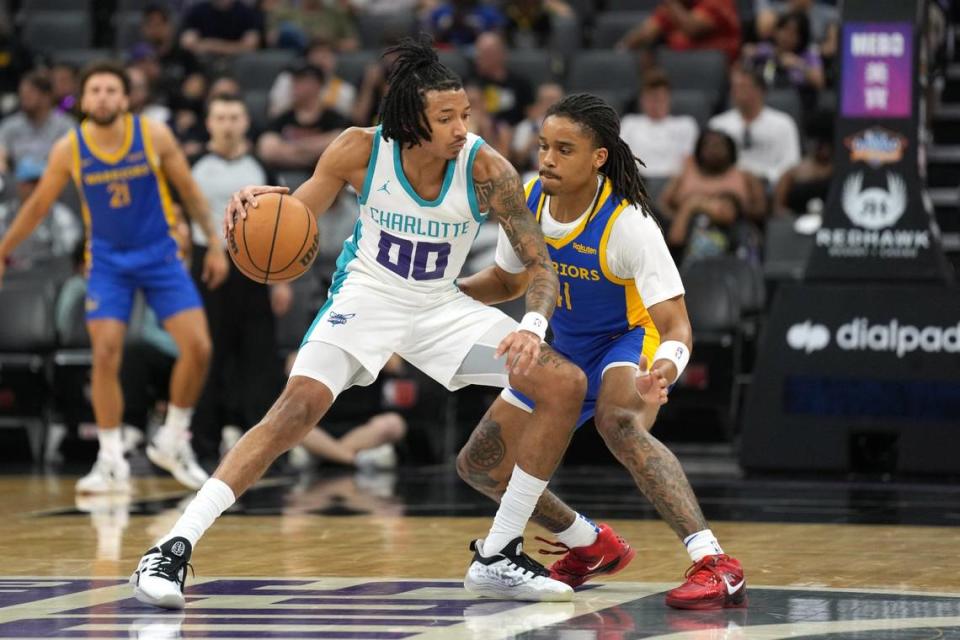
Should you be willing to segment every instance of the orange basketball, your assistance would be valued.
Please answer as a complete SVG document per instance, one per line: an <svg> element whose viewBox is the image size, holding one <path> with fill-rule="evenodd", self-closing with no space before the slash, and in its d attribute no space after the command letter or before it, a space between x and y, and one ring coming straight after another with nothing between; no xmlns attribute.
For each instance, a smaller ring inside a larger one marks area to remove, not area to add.
<svg viewBox="0 0 960 640"><path fill-rule="evenodd" d="M319 232L315 217L301 201L289 195L270 193L257 196L258 207L248 207L246 218L237 220L227 239L228 252L239 271L253 280L266 284L292 281L307 271L317 254L319 246Z"/></svg>

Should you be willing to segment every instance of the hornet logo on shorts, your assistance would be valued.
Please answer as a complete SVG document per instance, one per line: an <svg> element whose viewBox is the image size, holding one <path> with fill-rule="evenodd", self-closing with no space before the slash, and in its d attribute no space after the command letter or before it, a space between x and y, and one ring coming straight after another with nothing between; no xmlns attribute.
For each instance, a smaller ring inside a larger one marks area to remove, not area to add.
<svg viewBox="0 0 960 640"><path fill-rule="evenodd" d="M334 312L331 312L327 320L332 326L341 325L345 325L347 321L356 316L356 314L352 313L346 314L342 314Z"/></svg>

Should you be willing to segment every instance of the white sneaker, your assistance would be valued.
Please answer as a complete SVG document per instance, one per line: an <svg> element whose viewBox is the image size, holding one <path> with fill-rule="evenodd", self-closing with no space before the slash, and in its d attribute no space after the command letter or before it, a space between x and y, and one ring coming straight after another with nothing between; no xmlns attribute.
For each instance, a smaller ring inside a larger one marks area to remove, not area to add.
<svg viewBox="0 0 960 640"><path fill-rule="evenodd" d="M134 589L134 596L140 602L167 609L181 609L186 605L183 593L187 569L192 552L192 544L183 537L175 537L156 547L150 548L141 559L137 568L129 579L129 583Z"/></svg>
<svg viewBox="0 0 960 640"><path fill-rule="evenodd" d="M146 448L147 457L154 464L171 473L178 482L193 490L199 490L209 476L197 462L195 454L188 439L175 439L163 437L160 433Z"/></svg>
<svg viewBox="0 0 960 640"><path fill-rule="evenodd" d="M227 425L222 427L221 432L221 440L219 452L221 457L225 456L237 443L243 435L243 431L238 426L232 425Z"/></svg>
<svg viewBox="0 0 960 640"><path fill-rule="evenodd" d="M124 458L115 459L98 456L92 470L85 476L76 482L76 493L87 494L126 493L131 492L130 469L128 462Z"/></svg>
<svg viewBox="0 0 960 640"><path fill-rule="evenodd" d="M356 452L354 464L358 469L366 471L381 470L387 470L396 468L398 463L396 451L392 444L388 443L376 447Z"/></svg>
<svg viewBox="0 0 960 640"><path fill-rule="evenodd" d="M482 556L483 540L477 540L471 543L470 548L476 553L465 577L464 586L466 590L479 596L526 601L561 602L571 601L574 592L570 586L551 578L548 570L525 554L522 549L523 537L517 537L508 543L500 552L488 557Z"/></svg>

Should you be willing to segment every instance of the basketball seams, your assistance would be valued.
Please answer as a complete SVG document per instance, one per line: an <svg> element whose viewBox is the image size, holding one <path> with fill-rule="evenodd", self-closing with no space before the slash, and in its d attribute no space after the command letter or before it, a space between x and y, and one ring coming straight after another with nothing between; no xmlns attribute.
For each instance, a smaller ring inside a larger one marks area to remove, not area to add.
<svg viewBox="0 0 960 640"><path fill-rule="evenodd" d="M270 280L270 268L280 224L280 220L282 213L284 196L281 194L278 201L275 217L275 221L272 240L271 239L270 250L268 256L267 269L264 271L263 282L265 284Z"/></svg>
<svg viewBox="0 0 960 640"><path fill-rule="evenodd" d="M271 270L268 274L273 273L282 273L300 259L304 248L311 237L314 225L311 219L313 217L311 212L303 205L302 209L305 213L307 217L307 226L302 243L295 253L293 258L285 265L275 271Z"/></svg>

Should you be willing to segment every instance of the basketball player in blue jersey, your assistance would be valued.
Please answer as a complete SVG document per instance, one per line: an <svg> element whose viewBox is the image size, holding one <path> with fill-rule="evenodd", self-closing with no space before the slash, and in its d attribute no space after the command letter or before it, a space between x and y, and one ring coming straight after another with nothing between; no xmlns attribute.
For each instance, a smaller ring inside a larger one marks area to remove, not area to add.
<svg viewBox="0 0 960 640"><path fill-rule="evenodd" d="M441 64L427 37L418 41L408 39L386 53L398 56L390 72L390 88L381 105L381 127L348 129L330 145L319 160L312 176L293 194L317 214L324 213L347 184L358 193L360 214L351 237L345 242L327 300L304 339L283 393L261 422L241 437L168 534L144 555L131 579L137 599L160 607L183 608L187 562L200 536L281 454L296 445L317 424L344 388L371 383L394 352L452 390L471 384L516 388L538 403L516 442L515 462L488 536L474 543L475 553L464 584L476 594L536 601L569 601L573 588L550 577L549 572L522 552L522 534L532 511L567 446L587 385L582 372L541 343L559 290L539 225L526 207L520 178L510 163L467 130L470 108L460 77ZM498 221L527 275L527 314L520 323L460 292L454 285L479 227L488 216ZM227 230L256 203L257 194L286 191L275 187L249 187L236 194L226 213ZM423 560L430 562L429 540L424 539Z"/></svg>
<svg viewBox="0 0 960 640"><path fill-rule="evenodd" d="M92 399L100 446L97 460L91 472L76 483L78 493L129 492L129 466L123 456L120 433L123 405L119 376L124 337L135 295L139 289L177 345L179 353L170 381L170 403L166 421L146 450L151 460L172 473L185 486L198 489L208 476L196 462L189 440L190 418L205 378L210 355L210 338L199 296L179 255L174 230L176 220L167 179L174 185L192 219L200 225L212 244L204 264L204 278L211 288L220 285L229 269L219 237L210 221L207 205L171 132L165 125L127 113L129 82L122 67L106 61L86 68L81 80L81 107L86 117L82 124L58 141L52 149L47 168L34 194L25 202L13 226L0 243L0 263L36 227L71 177L80 192L87 239L86 254L87 285L86 316L92 349Z"/></svg>
<svg viewBox="0 0 960 640"><path fill-rule="evenodd" d="M646 196L635 157L619 135L619 118L615 110L596 96L576 93L549 108L539 136L540 178L526 184L527 205L541 224L561 286L551 324L554 334L553 347L587 373L588 390L577 426L592 417L605 442L675 533L684 541L693 562L685 584L667 593L667 603L673 607L699 609L745 606L745 580L739 562L724 554L707 524L677 458L649 432L671 386L686 366L691 348L691 330L683 298L684 290L660 229L645 208ZM615 573L625 567L636 553L606 525L596 526L548 492L543 492L532 519L556 534L566 555L551 566L551 577L575 587L598 575ZM536 401L511 388L504 390L458 456L458 472L479 491L499 500L514 461L512 457ZM478 300L490 304L516 298L527 288L527 277L509 245L500 238L495 265L457 282L461 290Z"/></svg>

